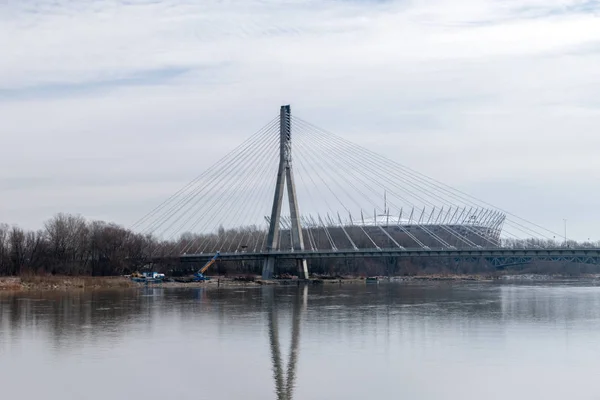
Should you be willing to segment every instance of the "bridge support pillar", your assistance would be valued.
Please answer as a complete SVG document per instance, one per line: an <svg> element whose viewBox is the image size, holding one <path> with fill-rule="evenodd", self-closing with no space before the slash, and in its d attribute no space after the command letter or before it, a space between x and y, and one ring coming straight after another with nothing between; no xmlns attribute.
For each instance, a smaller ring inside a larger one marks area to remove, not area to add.
<svg viewBox="0 0 600 400"><path fill-rule="evenodd" d="M267 256L264 260L263 264L262 277L264 280L272 279L274 273L275 265L275 257L269 256Z"/></svg>
<svg viewBox="0 0 600 400"><path fill-rule="evenodd" d="M309 277L308 268L306 259L298 259L297 262L298 277L301 279L308 279Z"/></svg>
<svg viewBox="0 0 600 400"><path fill-rule="evenodd" d="M284 191L284 186L287 185L287 189L291 221L290 236L291 234L292 251L304 251L303 236L292 168L291 114L291 110L289 105L281 106L280 115L280 158L273 204L267 241L267 253L276 252L279 248L280 222ZM263 279L272 279L275 267L275 257L272 255L268 255L264 258L262 275ZM302 279L308 279L308 269L306 259L298 259L297 262L299 277Z"/></svg>

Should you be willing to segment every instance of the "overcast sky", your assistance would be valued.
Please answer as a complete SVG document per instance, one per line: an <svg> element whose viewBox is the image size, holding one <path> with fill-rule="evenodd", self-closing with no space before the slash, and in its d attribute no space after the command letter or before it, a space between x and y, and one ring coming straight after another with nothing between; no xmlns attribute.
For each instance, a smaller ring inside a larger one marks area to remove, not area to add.
<svg viewBox="0 0 600 400"><path fill-rule="evenodd" d="M600 240L600 156L600 1L542 0L373 1L365 0L153 0L76 1L4 0L0 4L0 221L37 229L56 212L69 212L129 225L274 117L280 105L290 103L294 114L442 181L560 233L567 218L570 237Z"/></svg>

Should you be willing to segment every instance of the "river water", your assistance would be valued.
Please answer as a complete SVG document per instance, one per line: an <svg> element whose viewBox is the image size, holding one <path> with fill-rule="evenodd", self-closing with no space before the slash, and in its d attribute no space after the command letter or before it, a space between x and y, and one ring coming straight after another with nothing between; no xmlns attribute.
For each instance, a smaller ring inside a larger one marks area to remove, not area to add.
<svg viewBox="0 0 600 400"><path fill-rule="evenodd" d="M0 294L0 391L2 399L39 399L50 400L83 399L303 399L600 399L600 288L587 282L538 284L448 283L418 284L395 283L227 289L170 289L150 288L137 291Z"/></svg>

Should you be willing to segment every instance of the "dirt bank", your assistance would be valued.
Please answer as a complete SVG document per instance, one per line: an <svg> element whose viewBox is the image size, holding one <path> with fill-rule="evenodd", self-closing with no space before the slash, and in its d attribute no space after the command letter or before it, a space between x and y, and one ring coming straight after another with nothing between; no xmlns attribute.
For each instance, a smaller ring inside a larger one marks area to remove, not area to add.
<svg viewBox="0 0 600 400"><path fill-rule="evenodd" d="M150 284L134 282L127 277L80 277L58 276L29 276L27 277L0 277L0 291L45 291L52 290L56 291L75 290L118 289L125 289L147 287L182 288L205 287L209 288L228 287L258 286L278 283L274 281L262 281L258 279L253 282L240 281L229 278L216 278L203 282L176 282L150 283Z"/></svg>
<svg viewBox="0 0 600 400"><path fill-rule="evenodd" d="M46 291L51 290L55 291L76 290L115 289L123 289L147 287L180 288L189 288L200 287L211 288L244 287L257 287L267 285L298 285L299 281L294 279L263 281L258 277L253 281L237 280L233 278L215 277L208 281L200 282L178 282L168 281L161 283L142 283L134 282L127 277L80 277L58 276L29 276L25 277L0 277L0 291ZM319 284L344 283L346 284L364 282L364 280L356 279L330 280L312 279L308 283Z"/></svg>
<svg viewBox="0 0 600 400"><path fill-rule="evenodd" d="M153 284L137 283L132 281L127 277L78 277L56 276L29 276L25 277L0 277L0 291L42 291L53 290L57 291L74 290L117 289L139 288L143 287L186 288L203 287L207 288L248 287L255 287L267 285L299 285L299 281L295 279L285 279L269 281L263 281L257 276L254 281L235 280L235 278L215 277L208 281L202 282L166 282ZM561 276L539 275L513 275L509 276L487 275L444 275L432 274L407 277L380 277L379 282L413 282L436 281L475 281L480 282L524 280L558 280L566 278ZM311 279L307 283L328 285L365 284L365 278L348 276L335 278L325 277L318 277ZM579 276L577 279L600 279L600 275Z"/></svg>
<svg viewBox="0 0 600 400"><path fill-rule="evenodd" d="M58 290L116 288L130 288L135 287L135 283L123 277L77 277L55 276L28 276L26 277L8 277L0 278L0 291L21 291Z"/></svg>

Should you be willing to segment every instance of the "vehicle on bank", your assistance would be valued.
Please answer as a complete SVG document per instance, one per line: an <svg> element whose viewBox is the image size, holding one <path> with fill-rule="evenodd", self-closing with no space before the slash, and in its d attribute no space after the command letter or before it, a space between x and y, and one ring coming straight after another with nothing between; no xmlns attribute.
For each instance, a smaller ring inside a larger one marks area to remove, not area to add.
<svg viewBox="0 0 600 400"><path fill-rule="evenodd" d="M218 251L200 270L193 275L193 281L205 281L210 280L210 277L205 276L204 274L208 269L211 266L215 263L220 255Z"/></svg>
<svg viewBox="0 0 600 400"><path fill-rule="evenodd" d="M146 283L161 283L165 280L165 275L161 273L155 272L144 272L142 273L136 272L131 275L131 280L135 282Z"/></svg>

